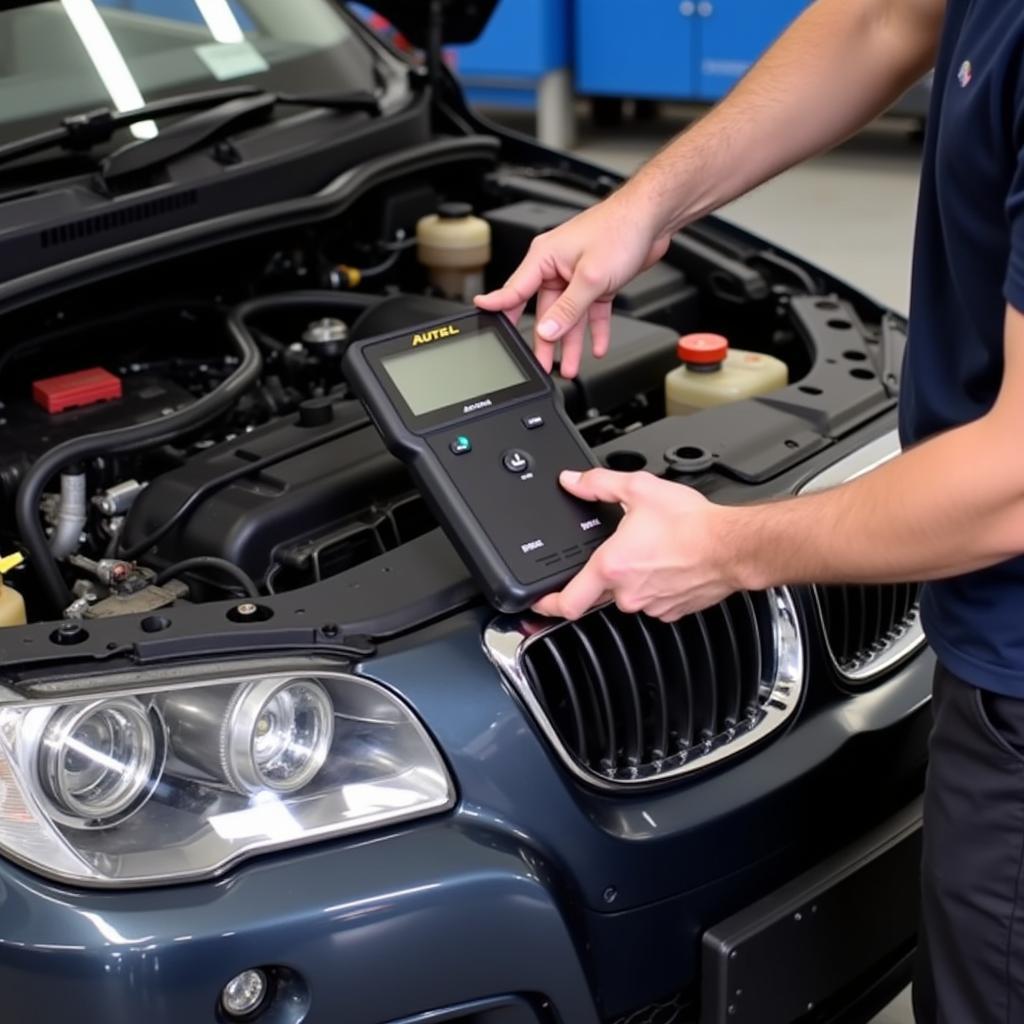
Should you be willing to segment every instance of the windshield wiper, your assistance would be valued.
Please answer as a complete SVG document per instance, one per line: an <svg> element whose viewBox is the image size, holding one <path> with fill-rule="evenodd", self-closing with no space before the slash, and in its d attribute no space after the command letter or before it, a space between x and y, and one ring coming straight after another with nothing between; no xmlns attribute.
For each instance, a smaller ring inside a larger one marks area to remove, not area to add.
<svg viewBox="0 0 1024 1024"><path fill-rule="evenodd" d="M132 110L118 111L106 107L66 117L53 129L0 146L0 165L55 148L82 153L109 142L117 131L143 121L198 112L196 116L177 122L152 139L129 144L111 155L105 163L104 177L119 176L159 164L193 148L210 138L241 124L267 116L276 105L295 105L347 111L364 111L374 116L380 113L379 101L368 92L317 95L274 93L250 86L239 86L179 95L158 100Z"/></svg>
<svg viewBox="0 0 1024 1024"><path fill-rule="evenodd" d="M344 111L365 111L375 116L380 113L379 103L371 94L363 92L336 95L296 96L266 92L259 92L253 95L231 99L176 122L152 138L130 143L114 152L101 163L100 177L107 182L161 165L214 139L267 119L277 105L296 105L327 108Z"/></svg>

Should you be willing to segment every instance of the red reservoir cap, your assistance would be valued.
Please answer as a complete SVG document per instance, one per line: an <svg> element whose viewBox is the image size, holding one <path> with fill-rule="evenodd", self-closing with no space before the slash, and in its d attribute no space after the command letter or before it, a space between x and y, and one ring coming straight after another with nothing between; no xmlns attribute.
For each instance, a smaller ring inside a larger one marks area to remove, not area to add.
<svg viewBox="0 0 1024 1024"><path fill-rule="evenodd" d="M724 336L708 333L696 333L681 336L677 344L677 354L679 359L687 364L708 365L720 363L725 360L729 349L729 342Z"/></svg>
<svg viewBox="0 0 1024 1024"><path fill-rule="evenodd" d="M88 369L40 380L33 382L33 400L50 414L58 413L70 408L89 406L104 401L120 398L122 394L122 383L120 378L100 367Z"/></svg>

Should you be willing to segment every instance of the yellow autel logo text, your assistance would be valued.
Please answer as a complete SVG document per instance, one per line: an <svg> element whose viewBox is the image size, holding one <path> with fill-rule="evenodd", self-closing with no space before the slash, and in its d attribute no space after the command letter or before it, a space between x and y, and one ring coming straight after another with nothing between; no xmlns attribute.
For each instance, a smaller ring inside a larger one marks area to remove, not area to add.
<svg viewBox="0 0 1024 1024"><path fill-rule="evenodd" d="M460 328L454 325L447 325L427 332L414 334L412 340L412 345L416 346L453 336L460 334Z"/></svg>

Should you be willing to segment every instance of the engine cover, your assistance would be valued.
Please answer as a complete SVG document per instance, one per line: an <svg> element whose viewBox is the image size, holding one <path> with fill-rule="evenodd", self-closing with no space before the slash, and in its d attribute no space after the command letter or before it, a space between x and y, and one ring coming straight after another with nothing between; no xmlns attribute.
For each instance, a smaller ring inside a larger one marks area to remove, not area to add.
<svg viewBox="0 0 1024 1024"><path fill-rule="evenodd" d="M323 536L389 502L411 486L404 469L388 452L357 401L312 400L296 415L286 417L194 456L186 465L154 479L135 502L125 526L125 547L130 547L161 527L196 491L203 495L177 526L140 558L160 568L194 556L209 555L225 558L259 580L278 559L294 566L304 543ZM317 553L316 544L307 545L311 557Z"/></svg>

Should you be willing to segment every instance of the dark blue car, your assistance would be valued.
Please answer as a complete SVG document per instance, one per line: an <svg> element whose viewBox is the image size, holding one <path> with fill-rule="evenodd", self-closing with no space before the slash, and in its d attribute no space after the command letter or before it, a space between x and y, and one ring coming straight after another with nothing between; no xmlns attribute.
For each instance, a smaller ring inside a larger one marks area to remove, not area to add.
<svg viewBox="0 0 1024 1024"><path fill-rule="evenodd" d="M0 7L0 708L0 1018L4 1023L605 1024L864 1022L906 982L915 943L920 818L932 663L918 620L916 585L797 587L741 595L671 625L606 607L573 624L494 614L402 466L389 453L341 374L341 356L352 341L463 311L468 293L435 273L416 244L418 223L436 214L489 227L484 284L501 282L535 237L616 188L616 176L482 121L465 103L440 49L480 33L494 0L379 0L376 6L409 47L383 41L357 16L330 0L61 0ZM839 483L893 456L904 320L771 244L711 218L676 236L666 256L617 297L611 354L558 385L576 426L604 464L683 481L722 502L744 502ZM787 363L790 385L763 397L680 417L665 417L664 386L681 332L712 331Z"/></svg>

